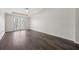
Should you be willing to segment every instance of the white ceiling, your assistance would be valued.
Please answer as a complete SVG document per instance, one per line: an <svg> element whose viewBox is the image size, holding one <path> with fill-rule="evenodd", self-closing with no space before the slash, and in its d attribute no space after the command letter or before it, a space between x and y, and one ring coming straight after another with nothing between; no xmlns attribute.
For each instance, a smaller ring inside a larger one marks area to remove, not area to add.
<svg viewBox="0 0 79 59"><path fill-rule="evenodd" d="M12 14L14 12L18 13L25 14L30 16L35 14L42 10L42 8L29 8L29 12L26 11L25 8L2 8L2 12L3 11L6 13Z"/></svg>

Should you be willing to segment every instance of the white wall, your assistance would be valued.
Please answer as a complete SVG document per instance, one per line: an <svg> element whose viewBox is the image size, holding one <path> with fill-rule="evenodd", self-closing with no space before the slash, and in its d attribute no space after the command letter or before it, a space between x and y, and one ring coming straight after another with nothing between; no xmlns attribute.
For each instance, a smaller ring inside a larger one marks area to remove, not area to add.
<svg viewBox="0 0 79 59"><path fill-rule="evenodd" d="M47 8L45 9L44 9L39 13L31 17L31 29L42 32L46 33L60 37L65 38L71 40L75 41L73 40L75 40L75 35L74 37L75 33L75 9L71 8L55 8L57 9L54 8L50 9L52 8Z"/></svg>
<svg viewBox="0 0 79 59"><path fill-rule="evenodd" d="M5 23L4 25L5 21L4 18L4 14L1 10L0 8L0 41L3 36L5 32Z"/></svg>
<svg viewBox="0 0 79 59"><path fill-rule="evenodd" d="M76 38L75 42L79 44L79 8L77 8L76 11L76 30L75 35L76 33Z"/></svg>

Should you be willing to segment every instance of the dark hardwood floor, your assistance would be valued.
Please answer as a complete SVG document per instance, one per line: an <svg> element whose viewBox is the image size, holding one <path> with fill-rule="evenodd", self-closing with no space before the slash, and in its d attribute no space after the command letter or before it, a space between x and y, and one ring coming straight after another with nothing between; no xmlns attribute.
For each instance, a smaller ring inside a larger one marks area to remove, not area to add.
<svg viewBox="0 0 79 59"><path fill-rule="evenodd" d="M27 30L25 31L26 30L22 31L10 32L5 33L5 34L0 42L0 49L3 50L76 50L79 48L76 47L74 42L72 41L61 38L54 36L46 34L32 30Z"/></svg>

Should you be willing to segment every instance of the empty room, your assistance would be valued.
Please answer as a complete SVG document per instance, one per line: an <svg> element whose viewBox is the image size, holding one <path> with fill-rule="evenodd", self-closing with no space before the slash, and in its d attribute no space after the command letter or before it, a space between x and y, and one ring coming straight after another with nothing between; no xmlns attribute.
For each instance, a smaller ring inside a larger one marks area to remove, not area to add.
<svg viewBox="0 0 79 59"><path fill-rule="evenodd" d="M78 50L79 48L79 25L78 27L79 23L79 9L77 8L0 8L0 50Z"/></svg>

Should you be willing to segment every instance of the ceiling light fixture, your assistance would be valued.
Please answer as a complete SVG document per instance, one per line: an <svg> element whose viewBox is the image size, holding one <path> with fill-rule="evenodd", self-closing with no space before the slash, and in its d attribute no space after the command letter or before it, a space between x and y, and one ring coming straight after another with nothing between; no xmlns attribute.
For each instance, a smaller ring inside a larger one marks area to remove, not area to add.
<svg viewBox="0 0 79 59"><path fill-rule="evenodd" d="M29 12L29 8L25 8L25 11L28 12Z"/></svg>

